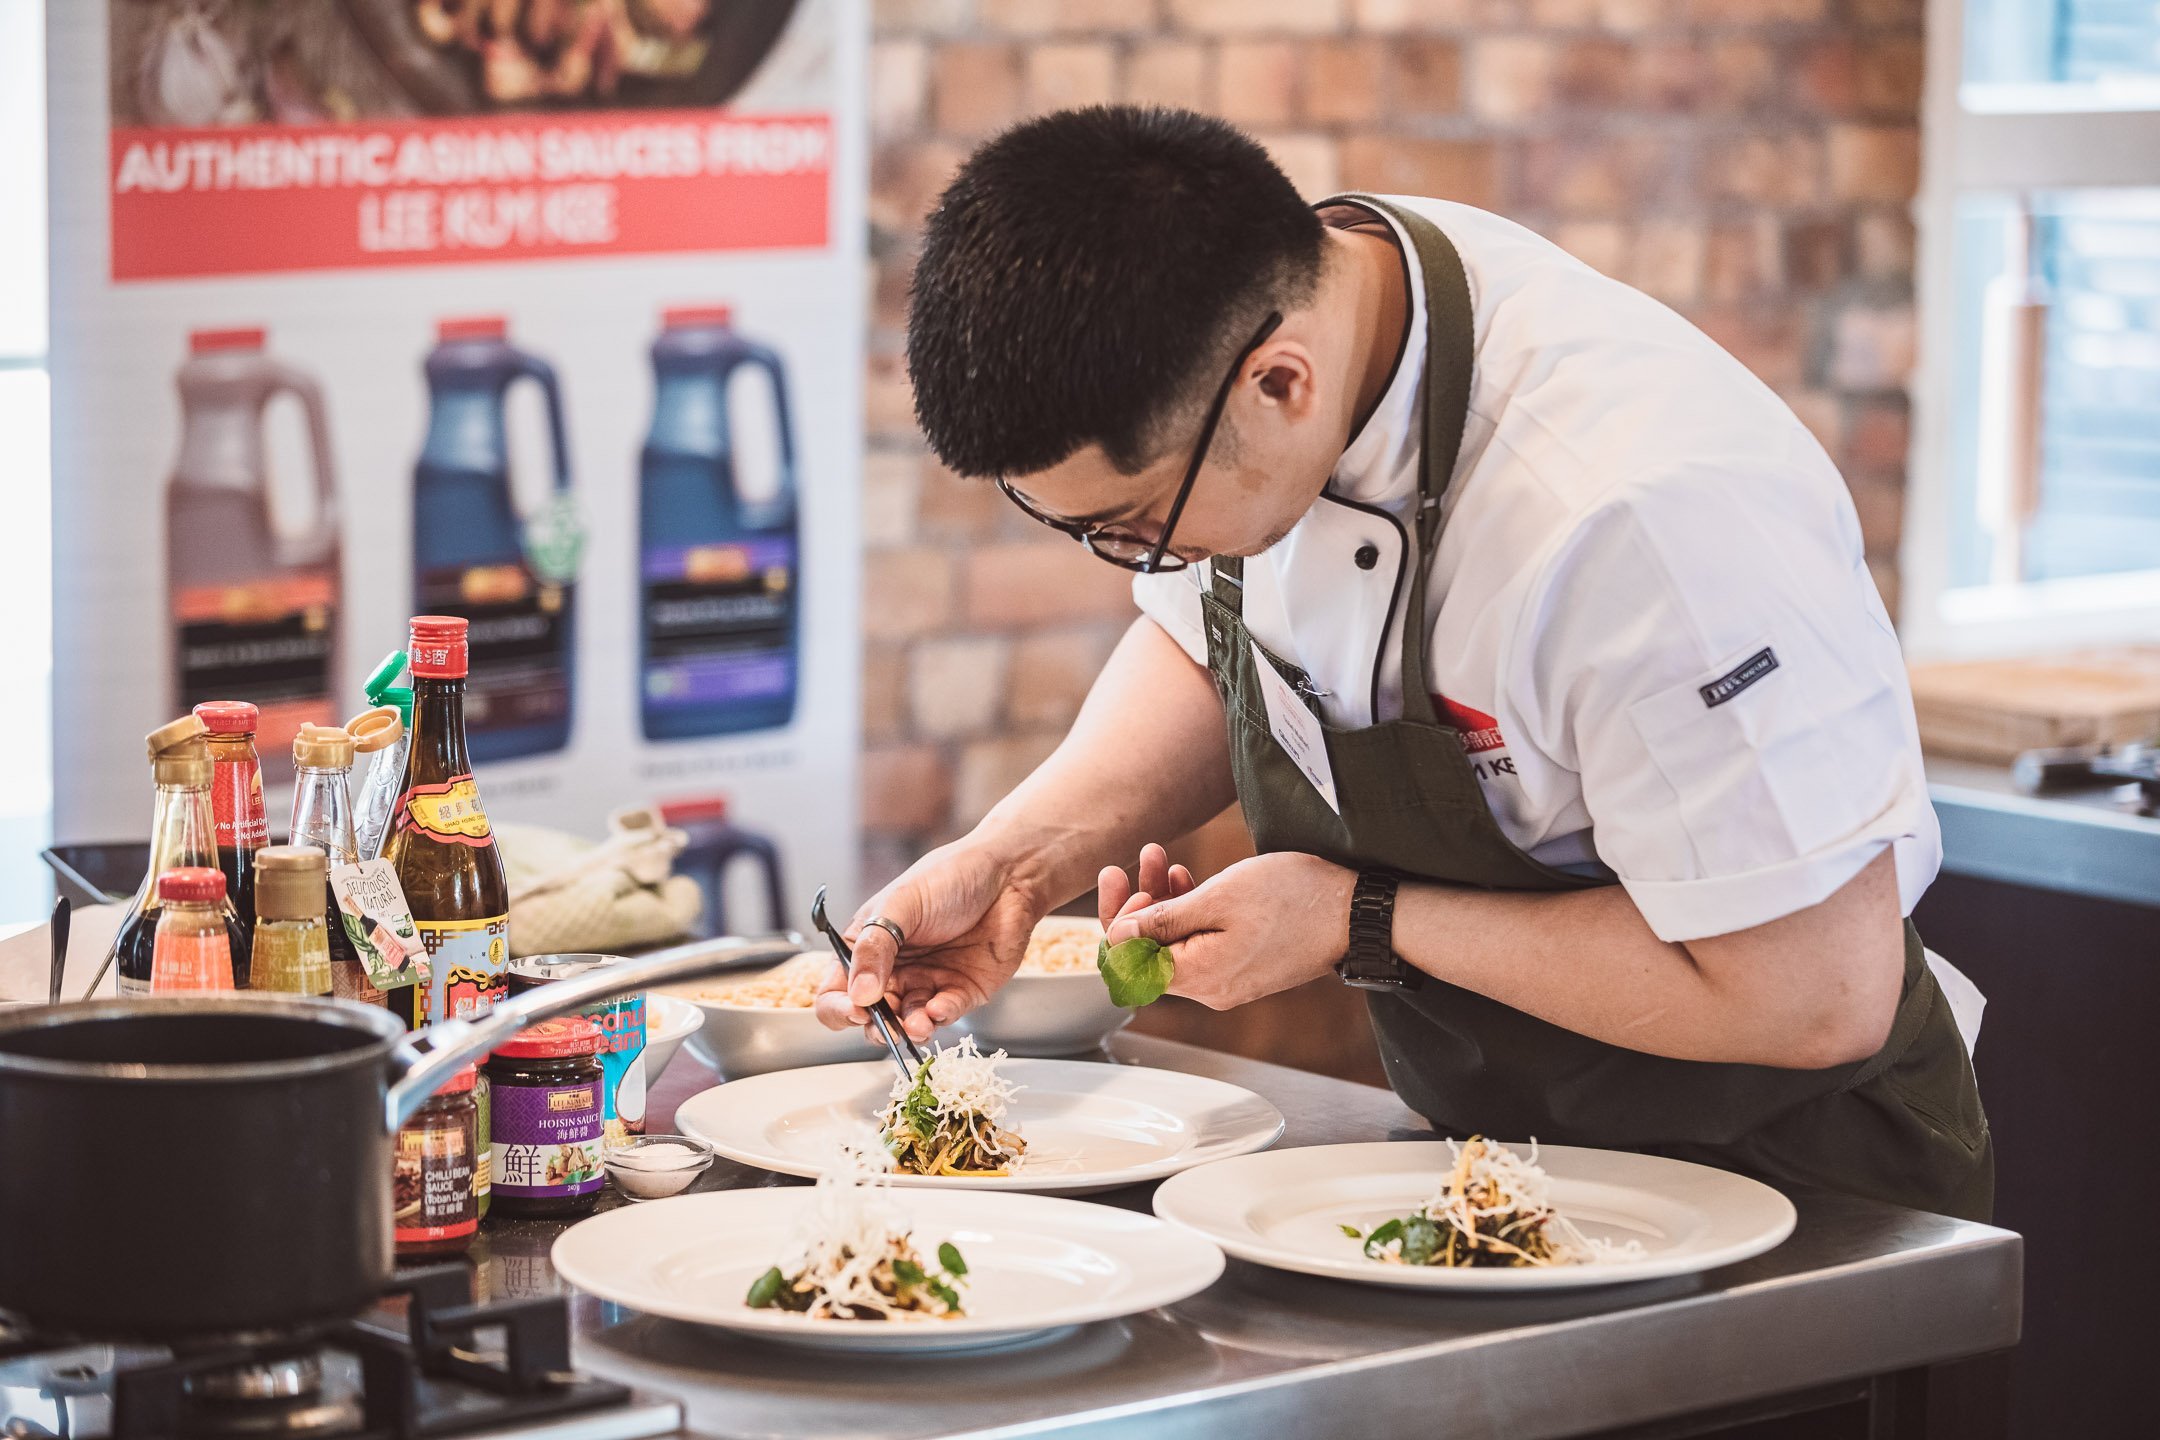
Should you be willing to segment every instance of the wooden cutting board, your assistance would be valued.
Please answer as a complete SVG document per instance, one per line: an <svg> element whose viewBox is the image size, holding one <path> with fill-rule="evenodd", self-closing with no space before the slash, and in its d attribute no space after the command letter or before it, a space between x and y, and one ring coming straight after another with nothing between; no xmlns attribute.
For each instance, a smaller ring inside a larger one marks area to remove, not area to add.
<svg viewBox="0 0 2160 1440"><path fill-rule="evenodd" d="M2024 750L2044 747L2148 741L2160 736L2160 648L2134 647L2025 659L1912 665L1910 675L1923 750L1947 757L2006 763Z"/></svg>

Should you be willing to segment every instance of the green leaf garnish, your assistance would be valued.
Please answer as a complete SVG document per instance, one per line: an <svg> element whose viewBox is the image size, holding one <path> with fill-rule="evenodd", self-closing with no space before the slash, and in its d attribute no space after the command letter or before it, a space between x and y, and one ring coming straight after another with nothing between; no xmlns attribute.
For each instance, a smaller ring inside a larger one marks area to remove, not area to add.
<svg viewBox="0 0 2160 1440"><path fill-rule="evenodd" d="M893 1261L893 1270L895 1278L903 1285L914 1286L922 1285L926 1278L925 1272L914 1262L904 1259Z"/></svg>
<svg viewBox="0 0 2160 1440"><path fill-rule="evenodd" d="M1362 1239L1364 1233L1356 1227L1348 1224L1340 1224L1339 1229L1346 1237L1354 1240Z"/></svg>
<svg viewBox="0 0 2160 1440"><path fill-rule="evenodd" d="M1405 1263L1413 1265L1429 1265L1440 1247L1440 1233L1433 1221L1422 1216L1413 1216L1403 1223L1400 1256Z"/></svg>
<svg viewBox="0 0 2160 1440"><path fill-rule="evenodd" d="M1369 1256L1377 1255L1389 1243L1399 1238L1403 1231L1403 1221L1399 1219L1392 1219L1374 1228L1364 1239L1364 1252Z"/></svg>
<svg viewBox="0 0 2160 1440"><path fill-rule="evenodd" d="M1168 948L1147 937L1133 937L1113 947L1104 942L1099 949L1098 964L1113 1004L1123 1008L1138 1008L1154 1002L1167 992L1174 978L1174 958Z"/></svg>
<svg viewBox="0 0 2160 1440"><path fill-rule="evenodd" d="M960 1298L957 1292L950 1286L938 1281L931 1281L928 1286L929 1291L949 1309L956 1311L961 1308Z"/></svg>
<svg viewBox="0 0 2160 1440"><path fill-rule="evenodd" d="M948 1241L940 1244L938 1251L939 1260L945 1271L952 1276L965 1276L968 1272L967 1266L960 1252L955 1245Z"/></svg>
<svg viewBox="0 0 2160 1440"><path fill-rule="evenodd" d="M785 1277L776 1265L764 1273L751 1286L746 1297L746 1304L752 1308L769 1308L776 1304L786 1284Z"/></svg>

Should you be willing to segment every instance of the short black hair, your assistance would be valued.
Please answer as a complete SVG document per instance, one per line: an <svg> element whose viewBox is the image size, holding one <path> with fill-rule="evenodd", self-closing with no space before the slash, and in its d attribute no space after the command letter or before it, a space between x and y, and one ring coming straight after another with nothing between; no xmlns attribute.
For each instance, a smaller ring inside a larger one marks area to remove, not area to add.
<svg viewBox="0 0 2160 1440"><path fill-rule="evenodd" d="M1270 308L1289 310L1309 300L1323 261L1321 221L1259 144L1224 121L1177 109L1100 106L1054 113L1017 125L981 147L964 164L930 216L909 299L907 358L919 423L940 460L963 476L1021 475L1041 470L1096 442L1122 473L1137 473L1159 454L1166 422L1200 404Z"/></svg>

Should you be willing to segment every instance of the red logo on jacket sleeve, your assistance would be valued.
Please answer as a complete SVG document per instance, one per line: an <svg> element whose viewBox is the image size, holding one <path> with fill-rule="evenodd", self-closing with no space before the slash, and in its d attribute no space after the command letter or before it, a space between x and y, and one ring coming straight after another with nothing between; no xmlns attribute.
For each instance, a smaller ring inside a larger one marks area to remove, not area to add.
<svg viewBox="0 0 2160 1440"><path fill-rule="evenodd" d="M1464 749L1473 754L1506 748L1506 743L1494 717L1470 706L1434 694L1435 704L1448 721L1459 730Z"/></svg>

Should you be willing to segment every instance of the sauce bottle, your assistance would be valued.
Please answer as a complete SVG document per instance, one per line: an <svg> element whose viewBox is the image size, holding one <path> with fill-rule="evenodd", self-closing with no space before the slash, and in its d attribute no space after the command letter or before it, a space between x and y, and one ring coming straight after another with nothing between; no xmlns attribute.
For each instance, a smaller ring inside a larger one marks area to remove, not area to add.
<svg viewBox="0 0 2160 1440"><path fill-rule="evenodd" d="M235 968L230 936L224 917L225 883L222 872L208 867L185 867L164 872L157 882L163 909L156 926L150 991L153 995L198 992L228 992L235 989Z"/></svg>
<svg viewBox="0 0 2160 1440"><path fill-rule="evenodd" d="M409 749L413 696L410 687L395 684L407 664L404 651L393 651L366 680L364 693L370 708L348 721L345 728L353 735L358 753L370 756L369 767L355 800L354 829L361 860L378 859L389 832L397 801L402 793Z"/></svg>
<svg viewBox="0 0 2160 1440"><path fill-rule="evenodd" d="M649 740L692 738L785 726L795 711L798 674L799 549L794 445L783 370L777 353L736 333L727 307L670 308L650 352L656 379L654 411L639 470L640 701L642 733Z"/></svg>
<svg viewBox="0 0 2160 1440"><path fill-rule="evenodd" d="M214 768L205 743L206 727L191 714L149 733L147 744L156 789L149 868L114 941L117 993L123 997L139 997L151 993L156 930L163 903L158 887L160 876L173 869L218 866L218 852L210 787ZM238 943L239 927L226 905L230 943Z"/></svg>
<svg viewBox="0 0 2160 1440"><path fill-rule="evenodd" d="M225 877L225 892L238 916L241 937L232 954L239 988L248 986L248 962L254 913L254 855L269 841L260 760L254 739L259 720L258 706L246 701L207 701L194 706L194 716L206 726L208 750L213 763L211 798L216 827L219 866Z"/></svg>
<svg viewBox="0 0 2160 1440"><path fill-rule="evenodd" d="M501 316L443 319L424 365L429 401L427 432L414 470L413 547L416 608L469 618L471 746L486 761L562 750L571 724L576 541L563 407L556 373L547 362L510 344ZM528 379L537 385L546 407L553 485L546 505L527 508L514 493L506 421L510 387Z"/></svg>
<svg viewBox="0 0 2160 1440"><path fill-rule="evenodd" d="M414 710L406 782L383 855L396 870L430 963L427 993L410 986L391 1003L415 1028L438 1017L484 1014L506 990L509 948L507 881L496 841L474 780L464 724L464 705L468 670L467 621L460 617L416 616L410 625L409 662L414 684Z"/></svg>
<svg viewBox="0 0 2160 1440"><path fill-rule="evenodd" d="M337 491L324 395L314 377L265 353L265 332L259 328L194 331L176 380L181 408L180 444L164 497L170 664L179 707L220 696L255 697L265 709L260 727L275 771L282 771L284 746L302 721L331 722L342 590ZM265 444L265 409L280 395L292 396L304 417L310 448L311 487L273 474Z"/></svg>
<svg viewBox="0 0 2160 1440"><path fill-rule="evenodd" d="M328 871L358 863L348 782L356 748L355 740L345 729L305 724L293 743L295 785L289 835L291 845L316 847L325 854L322 881L322 911L333 992L339 998L374 1004L384 1003L383 993L373 986L345 930L337 903L329 887Z"/></svg>
<svg viewBox="0 0 2160 1440"><path fill-rule="evenodd" d="M322 997L332 992L332 963L323 898L327 892L327 859L316 845L267 846L257 854L256 917L250 967L251 989Z"/></svg>

